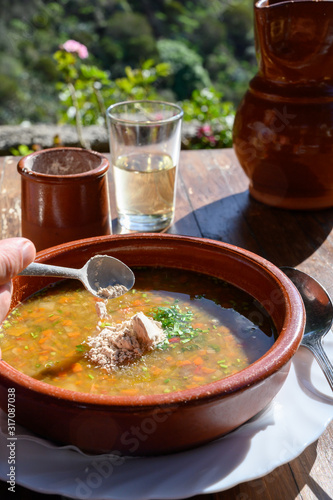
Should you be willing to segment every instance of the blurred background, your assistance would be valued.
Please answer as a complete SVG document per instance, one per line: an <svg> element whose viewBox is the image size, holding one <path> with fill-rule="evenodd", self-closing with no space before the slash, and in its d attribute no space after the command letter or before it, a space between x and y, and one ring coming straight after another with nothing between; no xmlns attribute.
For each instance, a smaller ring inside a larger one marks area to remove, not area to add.
<svg viewBox="0 0 333 500"><path fill-rule="evenodd" d="M73 0L1 0L0 29L0 125L59 124L77 124L78 118L83 126L104 125L104 110L109 105L122 99L158 98L179 103L185 108L185 120L198 120L202 130L195 134L200 147L228 147L231 143L231 130L234 112L256 68L253 34L253 0ZM89 56L82 58L76 53L68 54L62 47L67 40L75 40L86 46ZM194 139L191 146L197 147Z"/></svg>

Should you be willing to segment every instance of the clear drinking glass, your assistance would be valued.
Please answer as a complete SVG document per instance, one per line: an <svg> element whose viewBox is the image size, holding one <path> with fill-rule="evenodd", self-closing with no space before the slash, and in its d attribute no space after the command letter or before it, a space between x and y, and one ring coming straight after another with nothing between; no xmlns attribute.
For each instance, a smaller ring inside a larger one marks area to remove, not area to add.
<svg viewBox="0 0 333 500"><path fill-rule="evenodd" d="M183 113L182 109L174 104L158 101L129 101L115 104L108 108L107 113L109 128L110 149L114 175L115 192L119 223L126 229L143 232L159 231L170 225L173 219L175 207L176 184L181 142L181 125Z"/></svg>

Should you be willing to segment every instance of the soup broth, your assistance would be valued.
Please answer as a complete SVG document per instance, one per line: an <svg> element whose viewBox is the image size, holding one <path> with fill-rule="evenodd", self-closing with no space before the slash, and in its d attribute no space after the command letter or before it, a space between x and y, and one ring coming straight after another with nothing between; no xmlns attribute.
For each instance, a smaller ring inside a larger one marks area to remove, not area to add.
<svg viewBox="0 0 333 500"><path fill-rule="evenodd" d="M0 344L3 359L18 370L26 374L62 388L82 392L115 395L159 394L188 389L219 380L241 370L261 357L272 345L275 339L276 331L268 314L252 297L224 281L193 272L160 268L135 268L136 287L121 297L107 301L107 310L114 323L120 323L142 310L148 317L161 321L169 339L140 358L115 370L109 374L89 361L87 357L88 345L86 341L89 336L97 335L96 299L75 281L60 282L39 292L13 310L0 327Z"/></svg>

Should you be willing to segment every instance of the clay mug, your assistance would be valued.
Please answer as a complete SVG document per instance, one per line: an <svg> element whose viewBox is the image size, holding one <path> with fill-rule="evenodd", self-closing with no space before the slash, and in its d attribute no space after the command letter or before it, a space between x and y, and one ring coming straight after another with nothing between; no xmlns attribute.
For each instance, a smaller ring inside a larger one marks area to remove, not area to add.
<svg viewBox="0 0 333 500"><path fill-rule="evenodd" d="M72 147L61 147L48 149L32 153L26 156L19 161L17 168L21 176L22 236L29 238L33 241L38 251L53 246L66 242L94 236L111 234L111 220L108 189L107 172L109 167L109 163L106 157L96 152Z"/></svg>

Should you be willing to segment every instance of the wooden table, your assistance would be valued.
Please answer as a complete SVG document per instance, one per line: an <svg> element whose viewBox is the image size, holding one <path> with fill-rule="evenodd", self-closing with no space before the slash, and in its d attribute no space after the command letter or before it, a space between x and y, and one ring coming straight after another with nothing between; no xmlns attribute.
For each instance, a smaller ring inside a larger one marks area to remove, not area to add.
<svg viewBox="0 0 333 500"><path fill-rule="evenodd" d="M286 265L298 267L303 270L310 273L322 283L333 297L333 209L314 212L290 212L268 207L251 199L247 190L248 182L235 157L233 149L209 151L182 151L178 184L176 217L173 225L168 232L186 235L199 236L219 240L240 246L263 256L278 266ZM317 499L324 500L333 499L333 421L319 440L308 447L300 456L289 463L281 466L263 478L241 484L227 491L205 496L221 500L255 500L259 499L284 500L296 499L309 500ZM16 169L17 159L12 157L0 158L0 189L1 239L20 235L20 179ZM43 498L60 499L65 497L38 494L17 486L17 498L37 500ZM114 207L112 175L110 171L110 192L114 227L117 232L116 211ZM0 485L0 498L8 499L7 484Z"/></svg>

